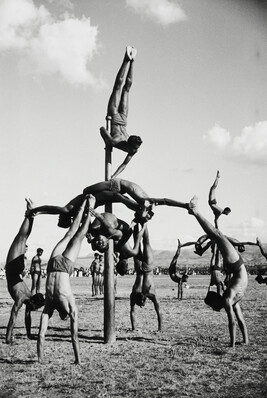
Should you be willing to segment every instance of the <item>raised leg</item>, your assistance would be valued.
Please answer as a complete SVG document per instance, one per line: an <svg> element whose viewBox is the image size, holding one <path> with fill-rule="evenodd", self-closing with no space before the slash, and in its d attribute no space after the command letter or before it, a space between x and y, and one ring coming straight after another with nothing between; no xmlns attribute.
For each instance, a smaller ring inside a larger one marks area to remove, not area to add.
<svg viewBox="0 0 267 398"><path fill-rule="evenodd" d="M133 79L133 61L131 61L130 64L126 79L125 85L123 86L121 96L119 107L119 112L125 114L123 115L128 116L129 100L129 92L132 85Z"/></svg>
<svg viewBox="0 0 267 398"><path fill-rule="evenodd" d="M130 61L129 55L126 48L126 52L121 66L117 74L113 88L108 104L107 113L107 115L111 116L118 112L119 104L120 106L121 97L121 93L122 87L124 83L124 79L126 71L128 64Z"/></svg>

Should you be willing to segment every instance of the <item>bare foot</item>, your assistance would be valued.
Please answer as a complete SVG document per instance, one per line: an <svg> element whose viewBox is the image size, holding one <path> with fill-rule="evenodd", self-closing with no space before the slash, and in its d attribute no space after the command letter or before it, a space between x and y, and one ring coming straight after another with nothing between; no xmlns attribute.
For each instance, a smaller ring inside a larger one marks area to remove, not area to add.
<svg viewBox="0 0 267 398"><path fill-rule="evenodd" d="M127 46L126 48L125 59L131 61L133 59L132 56L132 46Z"/></svg>
<svg viewBox="0 0 267 398"><path fill-rule="evenodd" d="M131 53L132 60L135 60L135 58L137 54L137 49L133 47L132 46Z"/></svg>
<svg viewBox="0 0 267 398"><path fill-rule="evenodd" d="M33 201L29 198L25 198L27 209L27 210L31 211L32 209L33 211L34 205Z"/></svg>
<svg viewBox="0 0 267 398"><path fill-rule="evenodd" d="M27 208L25 213L25 217L34 217L35 215L34 211L33 213L34 206L35 208L34 204L30 198L25 198Z"/></svg>
<svg viewBox="0 0 267 398"><path fill-rule="evenodd" d="M189 204L189 208L188 213L190 214L194 214L195 209L196 211L198 200L197 196L195 196L190 200Z"/></svg>

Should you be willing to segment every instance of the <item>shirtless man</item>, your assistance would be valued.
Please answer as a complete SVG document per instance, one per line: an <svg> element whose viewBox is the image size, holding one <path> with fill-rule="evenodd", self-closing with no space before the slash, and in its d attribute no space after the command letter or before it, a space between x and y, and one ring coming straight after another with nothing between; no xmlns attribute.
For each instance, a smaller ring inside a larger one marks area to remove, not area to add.
<svg viewBox="0 0 267 398"><path fill-rule="evenodd" d="M41 261L42 263L41 257L43 253L43 249L39 248L38 247L36 254L32 259L30 271L32 279L32 281L31 294L34 295L34 293L40 293L41 277Z"/></svg>
<svg viewBox="0 0 267 398"><path fill-rule="evenodd" d="M139 185L130 181L118 178L113 178L110 180L100 182L89 186L84 189L82 194L77 196L66 205L62 207L61 206L47 205L36 207L32 209L32 214L59 214L59 219L58 226L62 228L69 228L73 218L76 214L78 209L86 196L90 194L96 197L95 209L96 208L103 205L108 202L113 203L122 203L135 212L139 222L143 223L151 219L154 214L152 210L153 206L163 205L188 209L188 204L171 199L165 198L155 198L149 197ZM129 195L131 199L125 195L125 194Z"/></svg>
<svg viewBox="0 0 267 398"><path fill-rule="evenodd" d="M188 275L186 271L182 274L180 274L177 264L177 261L180 255L181 249L183 247L189 246L195 243L196 242L189 242L182 245L181 244L179 238L178 241L178 246L175 254L170 264L169 271L169 275L172 280L176 283L178 284L178 291L177 298L178 300L182 300L183 296L183 283L186 283L188 279Z"/></svg>
<svg viewBox="0 0 267 398"><path fill-rule="evenodd" d="M144 306L147 298L148 298L153 302L155 310L157 315L158 325L158 331L161 331L162 321L162 317L160 311L159 303L156 296L156 292L154 284L153 275L153 252L150 243L149 237L149 233L146 225L142 228L144 228L143 239L143 251L141 250L141 246L139 242L139 251L138 255L134 257L134 263L136 274L136 278L132 290L130 297L130 317L132 328L132 330L135 330L135 305L142 307ZM135 242L138 238L138 224L135 228Z"/></svg>
<svg viewBox="0 0 267 398"><path fill-rule="evenodd" d="M228 321L230 337L230 343L231 347L235 347L236 337L236 326L234 317L235 315L243 337L243 341L246 345L248 342L248 335L246 326L239 303L239 302L244 295L248 282L247 272L243 261L241 257L227 237L221 233L219 229L215 227L200 214L197 205L197 198L195 197L189 202L189 213L193 215L197 220L210 239L217 244L223 259L223 266L226 274L232 274L229 284L222 296L214 292L213 298L210 303L206 302L209 305L216 311L220 311L221 308L225 308L228 317Z"/></svg>
<svg viewBox="0 0 267 398"><path fill-rule="evenodd" d="M267 259L267 252L263 246L262 243L258 237L256 240L256 242L260 249L262 255ZM263 278L262 274L259 271L255 280L260 284L266 284L267 286L267 277Z"/></svg>
<svg viewBox="0 0 267 398"><path fill-rule="evenodd" d="M43 306L44 302L43 296L40 294L32 296L28 287L22 278L25 274L25 266L24 261L27 248L26 242L31 232L34 218L30 213L32 206L32 202L29 198L27 201L27 208L23 222L9 250L7 257L5 269L6 269L6 277L8 290L14 302L11 312L6 334L6 344L12 344L14 340L13 333L18 313L23 304L26 304L25 313L25 323L27 335L28 338L34 338L31 334L31 311L35 310Z"/></svg>
<svg viewBox="0 0 267 398"><path fill-rule="evenodd" d="M111 120L111 129L110 133L103 127L100 128L100 133L106 145L110 147L114 147L128 153L122 164L116 170L112 177L115 177L123 171L132 158L137 152L142 143L141 137L133 135L129 136L126 129L128 112L129 96L129 92L132 85L133 77L133 66L137 51L134 47L128 46L121 66L116 77L114 86L108 103L107 114L107 120ZM128 73L126 74L128 67Z"/></svg>
<svg viewBox="0 0 267 398"><path fill-rule="evenodd" d="M90 267L91 274L92 278L92 296L97 296L99 291L98 290L98 283L99 265L99 253L95 253L94 256L95 257Z"/></svg>
<svg viewBox="0 0 267 398"><path fill-rule="evenodd" d="M122 220L118 219L115 215L107 212L101 214L97 213L90 207L90 213L97 218L94 221L90 226L89 231L87 235L87 241L91 244L92 250L96 250L102 253L107 252L109 245L109 240L112 239L114 243L114 251L119 253L120 257L120 260L118 264L122 261L125 267L127 266L127 259L134 256L138 253L139 249L139 245L144 232L144 227L139 231L134 245L135 246L131 247L128 241L133 232L134 222L130 226Z"/></svg>
<svg viewBox="0 0 267 398"><path fill-rule="evenodd" d="M84 206L94 206L95 198L91 196L84 201L69 230L60 242L55 247L48 262L47 269L46 294L45 301L45 306L41 317L38 340L37 347L38 359L41 364L43 361L43 357L45 336L48 325L49 318L52 316L55 309L58 311L62 320L70 319L70 324L72 343L74 351L75 360L75 364L80 364L80 357L78 335L78 309L71 289L70 280L70 276L73 272L75 262L78 256L82 242L85 237L89 227L90 219L90 213ZM86 213L85 217L82 216Z"/></svg>
<svg viewBox="0 0 267 398"><path fill-rule="evenodd" d="M223 209L218 206L217 203L215 196L215 191L217 187L220 176L219 170L218 172L217 170L217 174L214 182L210 189L209 196L209 200L208 202L212 210L215 217L214 221L216 229L217 227L218 229L218 218L223 214L228 215L231 211L232 210L228 207L227 207Z"/></svg>

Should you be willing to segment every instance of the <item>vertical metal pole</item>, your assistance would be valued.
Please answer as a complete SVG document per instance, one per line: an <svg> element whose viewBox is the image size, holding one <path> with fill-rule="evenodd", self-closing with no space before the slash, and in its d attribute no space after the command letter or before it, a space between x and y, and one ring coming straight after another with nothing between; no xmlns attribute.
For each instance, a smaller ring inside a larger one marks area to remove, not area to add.
<svg viewBox="0 0 267 398"><path fill-rule="evenodd" d="M115 326L115 305L114 282L114 261L113 254L114 250L113 245L113 241L112 238L109 242L109 247L104 257L104 344L111 344L116 341ZM112 174L112 148L106 145L105 150L105 179L106 181L110 179ZM112 204L108 202L105 206L105 211L112 213ZM107 118L106 127L109 132L109 121Z"/></svg>

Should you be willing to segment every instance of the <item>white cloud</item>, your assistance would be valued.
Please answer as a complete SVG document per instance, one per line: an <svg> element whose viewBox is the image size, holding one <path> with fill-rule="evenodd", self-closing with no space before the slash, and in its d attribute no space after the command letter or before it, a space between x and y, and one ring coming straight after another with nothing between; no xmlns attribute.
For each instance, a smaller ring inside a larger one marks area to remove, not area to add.
<svg viewBox="0 0 267 398"><path fill-rule="evenodd" d="M19 54L23 59L24 63L31 69L31 73L52 74L59 74L63 79L72 84L77 84L90 85L98 89L103 83L92 74L88 68L88 63L90 62L97 51L97 42L98 30L97 26L92 26L90 19L84 16L80 19L66 13L59 19L54 18L44 6L36 7L32 0L2 0L0 4L0 51L9 50L20 50Z"/></svg>
<svg viewBox="0 0 267 398"><path fill-rule="evenodd" d="M229 132L218 125L215 125L203 138L206 142L210 143L219 149L229 157L238 160L243 159L255 164L267 164L267 121L261 121L252 126L244 127L239 136L232 138Z"/></svg>
<svg viewBox="0 0 267 398"><path fill-rule="evenodd" d="M164 26L182 21L183 21L187 18L185 13L181 7L176 3L172 2L169 0L126 0L126 4L131 8L138 14L146 18L151 20Z"/></svg>
<svg viewBox="0 0 267 398"><path fill-rule="evenodd" d="M249 241L255 242L257 236L258 237L266 236L267 232L267 228L266 224L263 220L256 217L250 217L252 218L248 219L241 223L237 225L233 225L230 227L228 227L228 231L227 235L236 238L241 241L246 241L251 240Z"/></svg>
<svg viewBox="0 0 267 398"><path fill-rule="evenodd" d="M207 135L204 135L204 140L211 143L219 148L225 148L231 141L231 137L229 132L223 128L216 124L212 129L208 131Z"/></svg>

